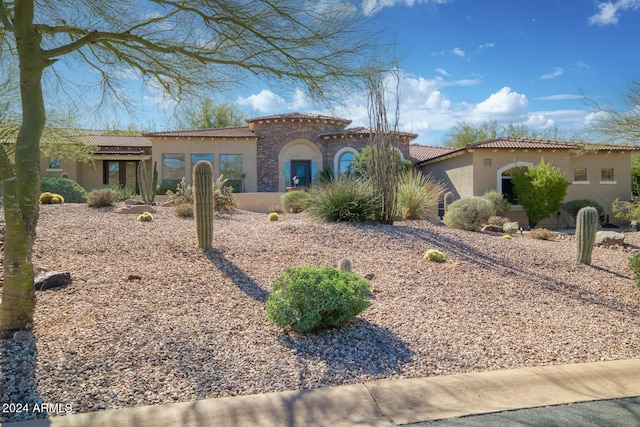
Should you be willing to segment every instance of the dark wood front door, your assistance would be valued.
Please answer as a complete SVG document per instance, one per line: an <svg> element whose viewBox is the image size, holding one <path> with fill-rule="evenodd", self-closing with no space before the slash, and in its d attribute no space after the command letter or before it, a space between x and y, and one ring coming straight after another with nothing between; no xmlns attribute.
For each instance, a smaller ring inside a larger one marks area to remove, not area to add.
<svg viewBox="0 0 640 427"><path fill-rule="evenodd" d="M291 160L291 187L307 187L311 185L311 160Z"/></svg>

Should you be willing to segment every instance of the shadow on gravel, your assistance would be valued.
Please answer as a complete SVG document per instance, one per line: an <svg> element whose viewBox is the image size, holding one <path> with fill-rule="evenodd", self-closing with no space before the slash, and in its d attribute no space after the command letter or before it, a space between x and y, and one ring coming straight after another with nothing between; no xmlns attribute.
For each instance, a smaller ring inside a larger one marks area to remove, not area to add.
<svg viewBox="0 0 640 427"><path fill-rule="evenodd" d="M42 427L50 425L49 421L42 418L47 418L50 411L58 413L73 410L64 403L53 405L59 402L44 402L38 392L36 379L37 351L35 339L32 335L24 339L12 339L0 340L0 406L0 422L13 422L26 420L43 419L37 425ZM19 336L25 332L18 332Z"/></svg>
<svg viewBox="0 0 640 427"><path fill-rule="evenodd" d="M248 275L240 268L231 261L227 259L223 251L214 248L205 252L205 256L221 271L228 277L230 278L235 285L253 299L261 303L266 303L270 293L261 287Z"/></svg>
<svg viewBox="0 0 640 427"><path fill-rule="evenodd" d="M327 384L344 382L361 377L362 374L368 374L374 377L382 377L394 373L402 373L402 365L410 361L412 353L408 345L388 330L361 318L358 318L341 327L313 333L302 334L293 332L280 336L279 340L282 345L294 351L301 365L299 381L303 387L307 385L321 386ZM326 364L327 368L320 378L307 378L307 372L306 367L309 361L320 361Z"/></svg>
<svg viewBox="0 0 640 427"><path fill-rule="evenodd" d="M640 316L640 308L634 304L629 304L609 299L598 293L586 290L577 286L538 272L536 268L536 260L529 264L510 264L508 259L499 259L492 257L490 253L478 251L462 242L433 232L428 230L403 226L394 226L393 230L399 233L405 234L423 241L430 245L438 247L460 259L473 263L478 266L508 276L531 278L537 279L540 286L551 291L579 301L586 304L598 305L630 316ZM630 279L625 276L600 267L583 265L584 268L591 268L606 272L616 277Z"/></svg>

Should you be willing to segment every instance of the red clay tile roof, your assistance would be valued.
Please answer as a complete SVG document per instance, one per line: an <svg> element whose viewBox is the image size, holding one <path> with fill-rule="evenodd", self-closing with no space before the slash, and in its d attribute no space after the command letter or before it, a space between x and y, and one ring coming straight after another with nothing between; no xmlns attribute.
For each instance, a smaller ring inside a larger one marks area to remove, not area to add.
<svg viewBox="0 0 640 427"><path fill-rule="evenodd" d="M410 154L411 160L415 163L422 161L427 160L455 151L455 149L446 147L438 146L426 146L415 144L410 144Z"/></svg>
<svg viewBox="0 0 640 427"><path fill-rule="evenodd" d="M345 126L352 122L351 120L311 113L292 112L294 113L288 113L266 116L252 118L245 120L249 123L258 121L275 120L313 120L336 121L343 123Z"/></svg>
<svg viewBox="0 0 640 427"><path fill-rule="evenodd" d="M468 149L479 148L504 149L561 149L576 150L621 151L638 151L636 147L622 145L602 144L598 144L578 142L569 142L550 140L504 137L502 138L492 139L469 144L464 148Z"/></svg>
<svg viewBox="0 0 640 427"><path fill-rule="evenodd" d="M557 150L592 151L640 151L640 147L610 144L600 144L577 142L570 142L538 139L524 138L504 137L471 143L462 148L454 149L447 149L444 147L433 147L436 148L441 148L443 152L423 150L421 154L424 158L418 161L418 163L429 161L437 161L438 159L447 157L452 154L459 155L474 149L514 149ZM410 150L414 150L413 145ZM412 152L412 158L414 158L413 151Z"/></svg>
<svg viewBox="0 0 640 427"><path fill-rule="evenodd" d="M247 125L242 127L230 127L205 129L187 130L169 131L145 133L144 136L149 137L167 137L190 138L258 138L255 134L248 129Z"/></svg>

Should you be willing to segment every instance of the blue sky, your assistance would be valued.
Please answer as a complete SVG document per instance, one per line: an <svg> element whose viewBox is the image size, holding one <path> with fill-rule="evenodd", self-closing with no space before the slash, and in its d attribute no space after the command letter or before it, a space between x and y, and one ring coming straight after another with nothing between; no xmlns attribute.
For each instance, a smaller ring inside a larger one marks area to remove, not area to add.
<svg viewBox="0 0 640 427"><path fill-rule="evenodd" d="M453 125L461 121L476 123L489 120L528 125L537 129L557 127L569 135L582 131L595 114L585 103L582 93L601 103L612 103L621 109L621 99L631 81L640 79L640 0L593 1L589 0L542 0L530 1L488 0L367 0L358 3L367 13L376 14L375 25L384 30L384 36L395 41L401 74L400 93L400 129L420 134L417 144L440 145ZM299 89L278 92L264 84L254 83L222 99L253 115L265 115L296 111L308 111L335 115L353 120L352 126L368 126L366 98L360 94L346 94L342 106L328 112L308 102ZM170 108L157 90L148 86L139 98L144 114L134 120L122 112L114 120L124 128L130 120L137 126L161 130L171 127Z"/></svg>

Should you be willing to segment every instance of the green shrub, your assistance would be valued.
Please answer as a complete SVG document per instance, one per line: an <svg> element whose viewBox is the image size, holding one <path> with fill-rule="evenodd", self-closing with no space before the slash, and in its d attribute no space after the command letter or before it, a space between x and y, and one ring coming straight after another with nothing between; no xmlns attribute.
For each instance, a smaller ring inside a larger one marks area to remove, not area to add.
<svg viewBox="0 0 640 427"><path fill-rule="evenodd" d="M87 196L87 206L95 208L112 206L116 201L116 195L115 191L109 188L105 188L103 189L96 189L91 191Z"/></svg>
<svg viewBox="0 0 640 427"><path fill-rule="evenodd" d="M182 204L189 204L193 205L194 201L193 189L191 185L187 185L184 178L176 185L175 191L171 190L167 190L165 194L168 196L166 204L170 206L174 206Z"/></svg>
<svg viewBox="0 0 640 427"><path fill-rule="evenodd" d="M279 220L279 216L278 213L274 212L271 212L268 217L268 219L270 222L274 222Z"/></svg>
<svg viewBox="0 0 640 427"><path fill-rule="evenodd" d="M492 225L504 226L506 224L510 222L511 222L509 218L505 217L497 216L492 216L487 220L487 224Z"/></svg>
<svg viewBox="0 0 640 427"><path fill-rule="evenodd" d="M568 202L564 204L564 207L571 216L575 219L577 215L578 211L584 207L588 207L588 206L596 208L599 217L603 215L605 209L597 202L592 200L586 199L579 199L577 200L573 200Z"/></svg>
<svg viewBox="0 0 640 427"><path fill-rule="evenodd" d="M447 226L470 231L477 231L482 225L486 223L489 218L493 213L494 208L491 202L481 197L474 196L460 199L452 203L444 214L443 221Z"/></svg>
<svg viewBox="0 0 640 427"><path fill-rule="evenodd" d="M110 189L114 192L115 196L115 202L121 202L126 200L135 198L136 194L134 189L131 189L126 187L122 187L115 185L107 185L102 188L105 189Z"/></svg>
<svg viewBox="0 0 640 427"><path fill-rule="evenodd" d="M437 207L438 201L444 192L444 186L430 175L426 176L419 171L412 169L400 174L398 180L396 208L397 214L406 220L426 219L434 207Z"/></svg>
<svg viewBox="0 0 640 427"><path fill-rule="evenodd" d="M289 191L285 193L281 196L281 203L283 208L285 212L294 213L298 213L304 211L309 206L310 196L306 191Z"/></svg>
<svg viewBox="0 0 640 427"><path fill-rule="evenodd" d="M44 177L41 181L41 192L48 192L60 195L67 203L85 203L87 198L87 193L85 189L76 182L70 179L54 177Z"/></svg>
<svg viewBox="0 0 640 427"><path fill-rule="evenodd" d="M445 258L444 254L440 251L435 249L429 249L424 253L423 257L425 260L435 262L444 262Z"/></svg>
<svg viewBox="0 0 640 427"><path fill-rule="evenodd" d="M628 261L628 265L630 269L633 274L635 282L639 289L640 289L640 252L635 253L629 257Z"/></svg>
<svg viewBox="0 0 640 427"><path fill-rule="evenodd" d="M372 186L369 182L358 179L341 177L333 183L326 184L315 187L310 191L310 204L306 212L312 216L330 222L365 222L373 219L380 206L380 198L375 193Z"/></svg>
<svg viewBox="0 0 640 427"><path fill-rule="evenodd" d="M505 199L503 194L495 190L493 190L483 194L481 197L487 200L493 204L494 210L493 215L498 217L502 217L510 207L511 205L507 199Z"/></svg>
<svg viewBox="0 0 640 427"><path fill-rule="evenodd" d="M518 171L513 176L512 180L513 188L517 198L518 204L521 204L527 216L530 227L535 227L539 221L543 220L553 213L559 211L562 207L562 201L566 195L569 184L561 170L556 166L546 163L542 160L538 165L533 165Z"/></svg>
<svg viewBox="0 0 640 427"><path fill-rule="evenodd" d="M266 314L268 319L277 326L281 328L290 328L295 331L302 332L325 328L340 326L360 313L370 305L369 298L370 290L368 282L355 273L350 273L330 267L320 268L300 266L286 269L283 275L278 278L272 285L272 291L266 303Z"/></svg>
<svg viewBox="0 0 640 427"><path fill-rule="evenodd" d="M631 201L622 201L617 197L612 204L612 212L616 218L628 221L640 221L640 199L636 197Z"/></svg>
<svg viewBox="0 0 640 427"><path fill-rule="evenodd" d="M544 240L554 240L556 236L556 233L544 228L536 228L532 230L528 233L528 237L533 239Z"/></svg>

